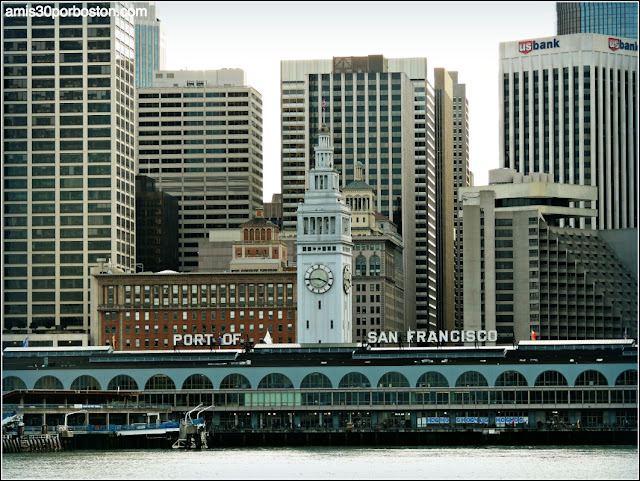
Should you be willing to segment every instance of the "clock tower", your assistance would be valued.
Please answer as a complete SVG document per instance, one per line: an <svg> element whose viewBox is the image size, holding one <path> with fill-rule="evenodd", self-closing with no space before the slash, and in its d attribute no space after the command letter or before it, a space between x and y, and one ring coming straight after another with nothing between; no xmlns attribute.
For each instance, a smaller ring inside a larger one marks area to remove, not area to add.
<svg viewBox="0 0 640 481"><path fill-rule="evenodd" d="M297 280L298 306L297 329L298 343L352 343L352 261L351 210L345 203L339 188L339 174L333 169L333 148L327 126L323 124L319 133L318 144L315 148L315 167L309 171L309 186L305 193L305 201L297 206Z"/></svg>

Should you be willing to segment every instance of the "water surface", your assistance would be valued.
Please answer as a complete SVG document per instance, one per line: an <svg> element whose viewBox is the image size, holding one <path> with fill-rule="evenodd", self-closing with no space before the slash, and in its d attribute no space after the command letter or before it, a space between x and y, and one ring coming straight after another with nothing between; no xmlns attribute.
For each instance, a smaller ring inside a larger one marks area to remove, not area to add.
<svg viewBox="0 0 640 481"><path fill-rule="evenodd" d="M547 447L533 447L424 448L370 447L244 448L213 449L201 451L155 450L80 451L52 453L23 453L2 455L2 479L125 479L133 481L149 479L249 479L253 480L318 479L566 479L639 479L637 447Z"/></svg>

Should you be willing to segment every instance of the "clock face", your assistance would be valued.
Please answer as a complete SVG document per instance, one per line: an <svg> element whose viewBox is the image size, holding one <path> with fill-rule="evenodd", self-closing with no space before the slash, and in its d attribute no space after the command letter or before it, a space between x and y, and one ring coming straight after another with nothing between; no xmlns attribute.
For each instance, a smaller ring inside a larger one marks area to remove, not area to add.
<svg viewBox="0 0 640 481"><path fill-rule="evenodd" d="M343 270L343 286L345 293L349 293L350 290L352 285L352 277L351 268L349 265L345 265L344 269Z"/></svg>
<svg viewBox="0 0 640 481"><path fill-rule="evenodd" d="M333 283L333 275L330 269L326 266L319 264L314 264L305 272L305 284L310 291L320 294L329 290Z"/></svg>

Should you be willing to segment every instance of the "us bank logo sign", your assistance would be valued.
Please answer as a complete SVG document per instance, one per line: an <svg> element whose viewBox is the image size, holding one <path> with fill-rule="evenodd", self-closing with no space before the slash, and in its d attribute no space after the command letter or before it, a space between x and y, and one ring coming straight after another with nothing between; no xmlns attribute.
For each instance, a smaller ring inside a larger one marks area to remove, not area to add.
<svg viewBox="0 0 640 481"><path fill-rule="evenodd" d="M615 51L619 50L638 51L638 47L637 42L633 43L625 42L620 39L616 38L609 38L609 46L610 50Z"/></svg>
<svg viewBox="0 0 640 481"><path fill-rule="evenodd" d="M525 54L538 50L546 50L560 47L558 39L553 39L553 41L539 42L532 40L527 41L519 42L519 52Z"/></svg>

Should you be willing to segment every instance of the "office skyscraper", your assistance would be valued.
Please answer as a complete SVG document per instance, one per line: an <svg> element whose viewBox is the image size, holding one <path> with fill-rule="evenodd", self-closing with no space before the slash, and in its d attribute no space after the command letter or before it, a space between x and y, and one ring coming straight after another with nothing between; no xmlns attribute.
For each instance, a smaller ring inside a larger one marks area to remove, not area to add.
<svg viewBox="0 0 640 481"><path fill-rule="evenodd" d="M593 34L577 34L548 38L500 43L500 76L502 83L500 91L500 166L512 168L524 175L549 172L556 183L598 186L597 202L581 203L581 207L596 209L598 217L570 219L569 224L575 227L604 229L637 228L638 184L638 105L637 92L638 56L636 40Z"/></svg>
<svg viewBox="0 0 640 481"><path fill-rule="evenodd" d="M155 4L148 2L135 2L135 8L144 8L147 14L146 16L139 16L135 18L136 65L135 68L136 76L135 80L136 84L136 88L152 86L155 72L166 69L165 30L158 16L158 9Z"/></svg>
<svg viewBox="0 0 640 481"><path fill-rule="evenodd" d="M246 85L244 71L237 69L223 69L210 71L165 71L155 73L153 87L137 89L138 111L138 160L139 174L154 178L158 189L178 199L180 208L179 235L180 271L191 271L198 267L198 243L209 237L209 230L235 228L252 218L256 209L261 208L263 199L262 98L256 90Z"/></svg>
<svg viewBox="0 0 640 481"><path fill-rule="evenodd" d="M453 140L454 136L453 111L453 82L448 72L442 68L436 68L434 72L436 170L436 239L437 251L436 262L437 282L436 286L437 294L437 316L438 328L444 330L454 330L455 289L454 276L454 163Z"/></svg>
<svg viewBox="0 0 640 481"><path fill-rule="evenodd" d="M433 87L427 77L427 60L423 58L387 59L379 55L365 57L336 57L327 60L281 61L282 129L282 166L283 236L295 231L297 203L303 200L313 157L312 148L324 116L334 142L334 164L340 175L341 188L353 181L356 162L361 162L364 169L364 181L374 189L376 202L375 209L395 223L404 240L404 256L406 279L406 316L424 327L436 325L436 301L435 182L434 101Z"/></svg>
<svg viewBox="0 0 640 481"><path fill-rule="evenodd" d="M89 270L102 259L125 271L135 269L135 226L134 177L135 173L134 16L89 16L31 17L14 15L3 18L4 92L3 222L4 274L3 297L3 345L21 344L27 335L29 345L70 346L87 345L89 338ZM131 7L130 3L112 2L105 5L120 9ZM80 3L75 6L87 8L96 4ZM14 8L9 4L3 4L3 9Z"/></svg>
<svg viewBox="0 0 640 481"><path fill-rule="evenodd" d="M462 252L463 248L461 228L462 220L460 212L461 208L459 201L459 188L473 186L472 175L469 166L469 108L466 93L466 85L458 82L458 72L448 72L452 80L453 94L453 163L454 167L453 176L453 206L454 212L453 217L455 237L454 242L454 267L455 301L454 310L456 329L462 329L463 315L463 257Z"/></svg>
<svg viewBox="0 0 640 481"><path fill-rule="evenodd" d="M638 2L556 2L557 18L557 35L564 35L580 33L593 33L637 39L638 35Z"/></svg>

